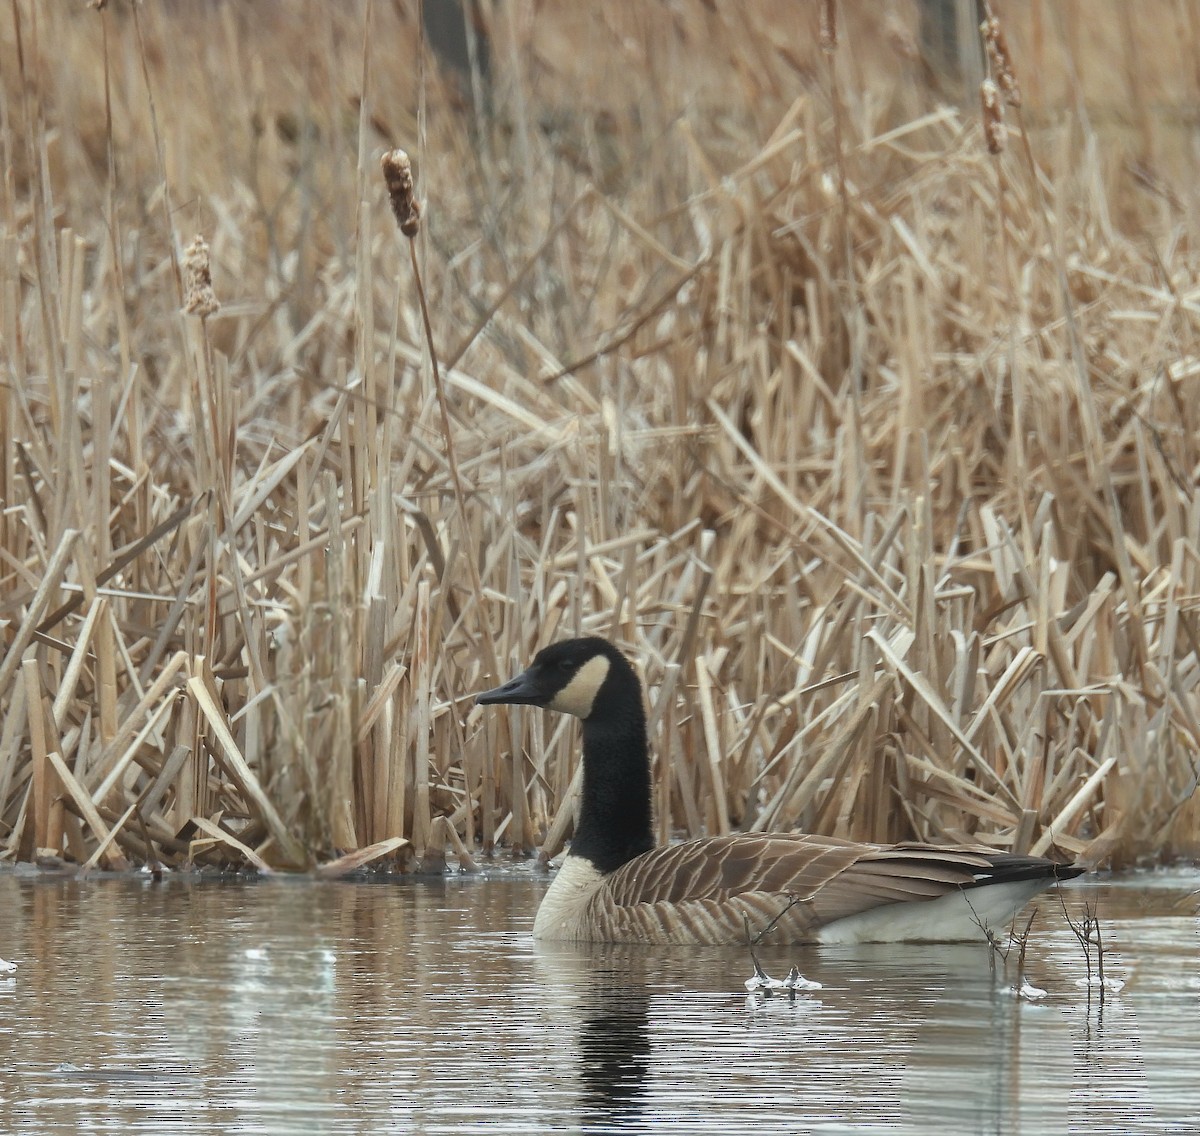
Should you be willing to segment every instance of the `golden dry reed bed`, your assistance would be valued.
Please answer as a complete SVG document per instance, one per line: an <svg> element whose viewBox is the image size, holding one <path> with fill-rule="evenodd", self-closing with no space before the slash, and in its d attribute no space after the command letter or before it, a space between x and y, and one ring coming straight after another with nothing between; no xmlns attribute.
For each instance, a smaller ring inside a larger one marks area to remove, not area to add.
<svg viewBox="0 0 1200 1136"><path fill-rule="evenodd" d="M1190 164L1200 91L1185 51L1200 27L1193 0L1148 0L1135 28L1122 1L996 4L1025 103L1017 107L995 42L986 136L977 85L962 99L922 61L910 4L483 4L490 81L454 80L421 51L415 3L13 3L0 12L0 503L0 857L120 868L162 861L341 870L560 846L570 831L578 747L572 722L534 712L480 713L470 695L512 674L547 640L584 631L617 638L640 662L650 689L660 835L792 827L873 840L970 840L1113 865L1198 853L1200 618L1198 198ZM411 249L391 216L379 156L399 145L412 154L422 214ZM432 367L413 268L422 274L439 371Z"/></svg>

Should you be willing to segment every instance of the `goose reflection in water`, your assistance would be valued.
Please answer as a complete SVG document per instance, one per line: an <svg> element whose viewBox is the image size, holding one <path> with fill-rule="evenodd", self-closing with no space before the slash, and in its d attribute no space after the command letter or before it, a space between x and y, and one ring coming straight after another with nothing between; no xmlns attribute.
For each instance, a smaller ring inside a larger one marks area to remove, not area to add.
<svg viewBox="0 0 1200 1136"><path fill-rule="evenodd" d="M652 985L646 972L646 961L634 947L603 944L585 945L538 943L534 962L541 986L562 996L554 999L563 1021L574 1021L579 1088L578 1107L580 1131L643 1131L647 1125L643 1116L651 1056L649 1017Z"/></svg>
<svg viewBox="0 0 1200 1136"><path fill-rule="evenodd" d="M611 972L595 974L595 983L582 1004L579 1037L580 1073L582 1088L580 1104L582 1127L622 1127L640 1119L644 1099L650 1054L648 1023L649 995L644 987L631 985L626 976Z"/></svg>

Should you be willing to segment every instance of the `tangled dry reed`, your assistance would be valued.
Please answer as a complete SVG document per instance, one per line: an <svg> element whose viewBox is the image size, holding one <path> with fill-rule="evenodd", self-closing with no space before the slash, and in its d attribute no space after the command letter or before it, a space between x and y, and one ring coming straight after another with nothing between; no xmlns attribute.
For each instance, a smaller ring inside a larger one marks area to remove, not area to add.
<svg viewBox="0 0 1200 1136"><path fill-rule="evenodd" d="M1195 185L1175 178L1167 128L1123 167L1090 126L1045 106L1034 134L999 82L986 141L976 115L928 97L903 19L872 36L873 15L823 0L800 19L687 5L493 12L494 81L454 88L427 75L406 5L313 5L301 29L281 4L81 8L16 0L2 19L4 199L0 203L0 856L118 867L156 860L345 869L559 845L569 835L577 757L571 724L536 714L480 715L470 701L556 636L589 631L620 639L641 662L651 693L660 834L793 826L863 839L971 840L1116 864L1197 852L1200 701L1197 286ZM415 154L424 211L408 242L390 221L378 155L400 142ZM1121 5L1094 2L1092 19L1120 21ZM423 272L430 317L424 328L413 269Z"/></svg>

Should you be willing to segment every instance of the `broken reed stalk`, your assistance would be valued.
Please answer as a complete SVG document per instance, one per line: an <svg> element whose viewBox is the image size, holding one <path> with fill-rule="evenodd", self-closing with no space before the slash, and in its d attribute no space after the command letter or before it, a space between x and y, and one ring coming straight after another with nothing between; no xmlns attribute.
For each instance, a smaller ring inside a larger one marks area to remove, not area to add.
<svg viewBox="0 0 1200 1136"><path fill-rule="evenodd" d="M1017 972L1015 984L1017 990L1021 990L1025 981L1025 964L1027 948L1031 929L1037 913L1037 909L1033 908L1018 939L1018 953Z"/></svg>
<svg viewBox="0 0 1200 1136"><path fill-rule="evenodd" d="M738 44L712 35L701 5L672 24L728 80L720 107L629 75L629 97L678 125L647 155L620 105L563 132L597 139L594 154L528 144L519 170L506 158L500 115L489 166L448 111L430 179L449 188L434 217L397 217L441 227L427 257L410 245L416 297L379 272L395 239L336 202L371 200L363 163L306 160L306 138L349 153L343 118L319 100L299 114L271 67L255 96L232 84L229 120L255 124L255 146L229 145L180 94L199 73L166 11L136 11L132 30L102 17L114 49L141 52L143 105L122 108L121 129L149 141L110 173L110 220L94 217L95 160L80 124L102 121L103 61L55 5L38 14L69 68L28 59L3 141L15 167L0 201L0 856L30 858L42 840L73 860L289 864L277 827L318 861L391 867L412 855L408 840L555 845L570 837L577 735L526 712L493 729L471 708L470 693L508 677L545 641L578 631L617 636L642 664L652 710L658 831L664 839L725 826L814 828L850 838L959 840L1122 862L1198 845L1195 601L1200 592L1200 506L1185 473L1195 465L1197 359L1188 345L1195 242L1184 241L1190 185L1167 174L1148 221L1144 185L1109 184L1068 135L1028 129L992 71L1025 158L1026 180L987 157L954 110L918 103L852 6L826 4L823 42L790 44L800 70L788 70L763 15L747 14ZM223 266L221 316L179 319L170 201L201 201ZM343 44L375 45L408 34L393 14L331 6L313 36L379 107L407 106L388 67L357 68ZM586 76L575 70L566 104L528 83L520 115L581 105ZM383 128L411 130L398 108L393 122L360 115L360 154ZM433 349L448 327L460 344L448 368ZM829 69L848 42L870 67ZM285 48L247 21L265 60ZM798 94L795 75L816 73L827 90ZM498 240L486 208L505 189ZM432 311L425 290L431 272L446 282ZM374 326L378 311L398 312L391 337ZM753 76L739 51L764 47ZM404 382L428 364L433 383Z"/></svg>
<svg viewBox="0 0 1200 1136"><path fill-rule="evenodd" d="M1107 988L1105 982L1102 933L1097 910L1089 903L1084 903L1082 919L1074 919L1067 908L1065 899L1060 892L1059 898L1063 913L1071 930L1083 950L1085 961L1087 999L1090 1007L1093 984L1093 966L1092 955L1094 946L1096 958L1096 984L1101 1010L1104 1004Z"/></svg>

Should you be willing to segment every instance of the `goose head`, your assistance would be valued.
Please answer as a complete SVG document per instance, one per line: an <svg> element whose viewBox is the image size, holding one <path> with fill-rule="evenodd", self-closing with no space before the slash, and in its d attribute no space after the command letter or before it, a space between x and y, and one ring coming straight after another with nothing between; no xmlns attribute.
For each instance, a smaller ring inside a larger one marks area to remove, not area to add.
<svg viewBox="0 0 1200 1136"><path fill-rule="evenodd" d="M476 695L478 704L519 704L532 705L574 716L586 721L600 715L624 698L632 697L640 704L640 685L629 663L613 645L600 638L586 637L556 643L541 650L526 670L500 686Z"/></svg>

